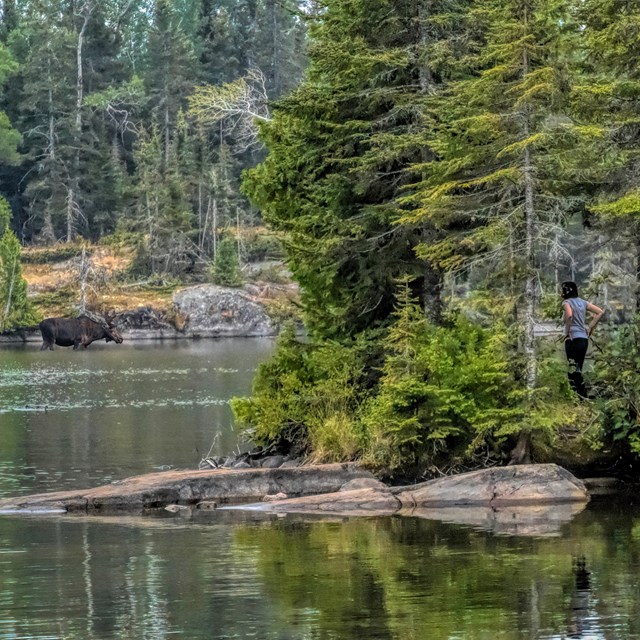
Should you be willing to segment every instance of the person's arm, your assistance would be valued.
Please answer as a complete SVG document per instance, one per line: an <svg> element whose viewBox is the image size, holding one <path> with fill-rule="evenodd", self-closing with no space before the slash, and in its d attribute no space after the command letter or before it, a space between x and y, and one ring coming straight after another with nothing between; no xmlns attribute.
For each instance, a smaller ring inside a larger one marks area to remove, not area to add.
<svg viewBox="0 0 640 640"><path fill-rule="evenodd" d="M588 329L588 333L590 336L593 332L596 326L604 314L604 310L597 306L591 303L587 303L587 310L593 314L594 314L589 325Z"/></svg>
<svg viewBox="0 0 640 640"><path fill-rule="evenodd" d="M564 335L564 340L570 339L570 330L573 320L573 314L571 306L568 302L563 302L563 313Z"/></svg>

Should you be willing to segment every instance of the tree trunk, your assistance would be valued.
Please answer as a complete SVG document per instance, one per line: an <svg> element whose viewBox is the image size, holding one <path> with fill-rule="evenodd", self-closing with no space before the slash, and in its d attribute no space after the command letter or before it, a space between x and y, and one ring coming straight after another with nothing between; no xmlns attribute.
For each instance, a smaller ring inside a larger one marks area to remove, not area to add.
<svg viewBox="0 0 640 640"><path fill-rule="evenodd" d="M635 293L636 297L636 311L640 314L640 228L636 228L635 241L636 239L636 289Z"/></svg>
<svg viewBox="0 0 640 640"><path fill-rule="evenodd" d="M522 320L524 329L525 381L528 398L531 402L537 383L538 372L535 336L535 315L537 307L537 276L535 266L535 251L538 222L536 213L534 197L534 170L529 146L526 146L523 156L522 171L524 187L525 261L526 280L525 293L524 316ZM512 452L511 462L515 464L522 463L530 459L530 433L524 429L520 434L517 445ZM529 109L526 105L522 114L523 120L523 136L526 141L530 136L531 130ZM530 64L528 54L526 47L523 56L522 80L528 75ZM526 28L528 20L525 7L524 23Z"/></svg>
<svg viewBox="0 0 640 640"><path fill-rule="evenodd" d="M67 220L66 241L71 242L74 238L76 217L79 211L77 200L79 189L80 167L80 141L82 129L82 112L84 96L83 57L83 51L84 39L88 25L94 6L86 2L83 7L83 23L78 35L76 51L77 67L76 102L74 129L74 143L75 151L73 165L73 173L67 198Z"/></svg>
<svg viewBox="0 0 640 640"><path fill-rule="evenodd" d="M431 70L426 59L426 52L429 42L429 35L427 21L432 9L432 0L418 0L415 13L418 24L417 31L420 45L419 49L420 55L417 61L419 75L420 95L426 95L435 93L435 84ZM442 292L444 284L444 277L442 272L431 264L427 263L422 281L423 283L421 298L424 315L431 321L439 325L442 321L443 306L442 299ZM420 150L422 163L427 163L433 156L432 151L426 145ZM432 229L425 227L422 231L422 242L428 243Z"/></svg>

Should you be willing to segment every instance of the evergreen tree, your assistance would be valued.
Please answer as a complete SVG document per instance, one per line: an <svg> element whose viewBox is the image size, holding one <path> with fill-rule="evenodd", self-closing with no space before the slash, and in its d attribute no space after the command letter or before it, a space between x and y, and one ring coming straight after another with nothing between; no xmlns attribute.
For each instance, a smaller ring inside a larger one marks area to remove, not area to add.
<svg viewBox="0 0 640 640"><path fill-rule="evenodd" d="M19 155L17 152L17 147L21 140L21 136L11 125L9 118L5 112L0 111L0 163L7 164L17 164L19 160ZM16 73L18 69L16 62L9 51L4 45L0 43L0 87L6 83L8 78Z"/></svg>
<svg viewBox="0 0 640 640"><path fill-rule="evenodd" d="M168 164L171 142L177 122L178 112L185 106L184 102L195 80L194 57L193 49L179 23L178 17L169 0L155 0L154 6L153 23L149 34L146 67L144 76L148 86L148 91L151 101L153 116L159 125L163 143L163 156L165 164Z"/></svg>
<svg viewBox="0 0 640 640"><path fill-rule="evenodd" d="M38 320L27 295L27 284L22 275L22 268L20 260L21 249L18 240L12 230L8 228L10 216L10 211L6 200L0 199L0 332L34 324Z"/></svg>
<svg viewBox="0 0 640 640"><path fill-rule="evenodd" d="M387 321L394 307L395 279L409 273L424 308L438 317L440 280L437 270L417 258L414 250L424 238L425 228L396 224L401 212L397 200L414 177L406 170L425 156L426 137L421 105L450 72L453 56L451 34L462 26L452 18L464 2L438 2L434 14L448 10L449 19L434 20L429 39L425 40L423 3L411 1L365 0L328 0L320 4L317 20L311 27L310 65L306 80L294 93L277 103L274 118L261 129L270 155L258 168L249 172L244 187L272 227L285 234L290 267L301 286L309 329L319 336L347 336Z"/></svg>
<svg viewBox="0 0 640 640"><path fill-rule="evenodd" d="M237 248L237 244L233 237L228 233L224 235L219 243L217 253L211 268L211 279L214 284L230 287L236 287L241 285L243 281L239 263Z"/></svg>
<svg viewBox="0 0 640 640"><path fill-rule="evenodd" d="M563 116L566 108L569 84L568 62L572 45L575 41L567 3L562 0L489 0L471 10L476 22L486 27L486 43L475 58L476 75L455 83L439 107L440 126L431 144L437 157L424 168L428 175L410 200L418 206L404 219L409 222L428 220L448 232L441 241L421 247L420 253L447 268L463 266L466 258L483 252L492 263L492 278L501 272L506 273L506 293L514 296L521 333L520 351L523 361L521 377L529 393L529 401L534 404L538 378L538 356L534 330L539 299L537 255L549 241L545 231L555 224L567 203L563 200L566 158L575 141L575 134ZM528 456L528 433L523 432L515 457L521 460Z"/></svg>
<svg viewBox="0 0 640 640"><path fill-rule="evenodd" d="M599 214L599 223L610 236L619 239L624 238L634 255L636 263L636 309L640 312L640 190L637 184L637 173L640 168L640 131L637 126L640 119L640 70L636 62L640 53L640 6L636 2L625 0L588 0L579 6L579 17L585 26L582 34L587 45L581 84L575 90L575 101L577 116L590 125L591 136L581 153L592 163L592 184L600 185L598 190L591 189L590 193L595 196L590 204L592 210Z"/></svg>

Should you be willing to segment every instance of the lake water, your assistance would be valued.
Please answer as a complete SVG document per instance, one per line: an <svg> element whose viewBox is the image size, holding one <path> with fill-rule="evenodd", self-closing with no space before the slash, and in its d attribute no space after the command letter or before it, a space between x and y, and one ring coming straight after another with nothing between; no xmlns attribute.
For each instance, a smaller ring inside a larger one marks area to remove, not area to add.
<svg viewBox="0 0 640 640"><path fill-rule="evenodd" d="M238 438L233 429L229 398L249 393L253 375L259 363L271 353L274 343L269 339L231 339L227 340L173 341L150 343L94 344L87 350L58 349L41 353L36 345L0 350L0 422L2 430L2 446L0 456L0 497L63 488L81 488L105 483L135 474L151 472L167 467L192 468L211 450L213 454L229 453L237 444Z"/></svg>
<svg viewBox="0 0 640 640"><path fill-rule="evenodd" d="M392 640L595 639L640 639L640 508L633 497L597 501L559 527L501 528L520 535L497 535L477 527L416 518L321 518L226 511L146 517L0 517L0 638L79 639L247 638L288 640L379 639ZM40 354L35 346L0 351L0 427L2 431L0 494L5 495L93 485L167 465L193 468L215 440L214 454L236 446L227 399L249 390L252 373L273 348L272 341L232 340L101 347L76 354L69 350Z"/></svg>

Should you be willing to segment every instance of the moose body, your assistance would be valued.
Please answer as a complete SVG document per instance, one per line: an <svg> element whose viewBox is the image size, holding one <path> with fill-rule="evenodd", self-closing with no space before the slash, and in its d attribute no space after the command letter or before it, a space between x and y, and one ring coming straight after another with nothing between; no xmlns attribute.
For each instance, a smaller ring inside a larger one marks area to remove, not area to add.
<svg viewBox="0 0 640 640"><path fill-rule="evenodd" d="M43 320L39 325L42 335L43 342L40 350L54 349L54 344L65 347L72 346L75 351L81 346L87 348L93 341L104 339L108 342L113 341L119 344L123 342L123 338L118 332L110 319L106 319L104 324L83 316L77 319L51 318Z"/></svg>

